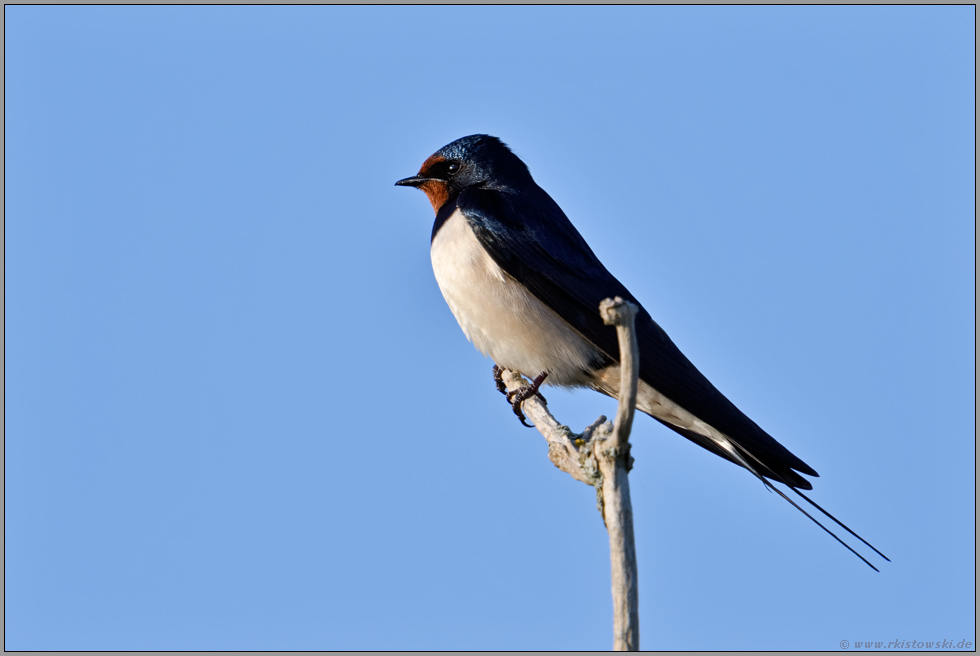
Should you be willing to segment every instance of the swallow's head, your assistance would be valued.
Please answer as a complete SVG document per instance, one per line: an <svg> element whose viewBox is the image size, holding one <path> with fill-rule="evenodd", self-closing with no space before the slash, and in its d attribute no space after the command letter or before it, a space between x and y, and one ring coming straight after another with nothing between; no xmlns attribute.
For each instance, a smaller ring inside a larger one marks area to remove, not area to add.
<svg viewBox="0 0 980 656"><path fill-rule="evenodd" d="M463 189L478 188L502 189L533 182L526 165L498 138L487 135L472 135L457 140L443 147L424 162L417 175L397 181L396 185L417 187L426 193L436 213L448 201L455 198Z"/></svg>

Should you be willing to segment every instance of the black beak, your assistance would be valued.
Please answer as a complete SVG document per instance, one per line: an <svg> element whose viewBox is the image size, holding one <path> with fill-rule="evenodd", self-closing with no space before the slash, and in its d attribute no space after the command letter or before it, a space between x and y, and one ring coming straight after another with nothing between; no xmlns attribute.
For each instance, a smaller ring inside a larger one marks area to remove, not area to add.
<svg viewBox="0 0 980 656"><path fill-rule="evenodd" d="M428 181L433 179L419 176L412 176L398 181L394 184L397 186L403 186L418 187Z"/></svg>

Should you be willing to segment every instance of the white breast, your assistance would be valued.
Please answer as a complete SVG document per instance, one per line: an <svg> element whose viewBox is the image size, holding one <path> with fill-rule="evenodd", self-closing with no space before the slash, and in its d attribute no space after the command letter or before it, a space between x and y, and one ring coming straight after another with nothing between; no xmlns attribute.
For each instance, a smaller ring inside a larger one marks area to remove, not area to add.
<svg viewBox="0 0 980 656"><path fill-rule="evenodd" d="M547 382L556 385L587 385L590 381L588 374L590 360L594 359L595 349L555 313L499 267L480 244L465 218L457 211L441 226L432 243L431 256L435 276L444 297L466 336L481 352L489 356L500 366L533 377L548 371Z"/></svg>

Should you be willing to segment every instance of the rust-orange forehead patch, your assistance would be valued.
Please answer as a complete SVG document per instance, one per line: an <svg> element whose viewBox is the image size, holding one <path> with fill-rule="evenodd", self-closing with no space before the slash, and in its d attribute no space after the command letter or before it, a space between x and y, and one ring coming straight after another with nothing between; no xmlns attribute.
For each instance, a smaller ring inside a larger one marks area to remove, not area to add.
<svg viewBox="0 0 980 656"><path fill-rule="evenodd" d="M427 159L422 165L420 169L419 174L424 176L429 169L436 164L440 162L445 161L445 157L441 156L437 154L434 154Z"/></svg>

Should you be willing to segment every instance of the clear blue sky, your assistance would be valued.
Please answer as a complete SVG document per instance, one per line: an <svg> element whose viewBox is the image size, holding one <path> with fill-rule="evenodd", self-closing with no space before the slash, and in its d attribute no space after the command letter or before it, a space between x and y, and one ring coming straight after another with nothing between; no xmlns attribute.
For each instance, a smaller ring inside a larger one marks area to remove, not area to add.
<svg viewBox="0 0 980 656"><path fill-rule="evenodd" d="M468 344L438 291L428 256L432 211L422 193L392 186L443 144L477 131L497 135L513 147L593 247L702 371L745 412L821 473L812 496L894 559L877 575L747 474L642 416L635 425L632 484L640 568L641 641L647 649L837 649L841 640L975 640L975 250L974 7L633 8L5 7L5 646L9 649L604 649L612 645L607 539L590 489L553 468L540 435L521 427L492 385L489 362ZM614 405L595 393L550 391L555 416L579 430Z"/></svg>

